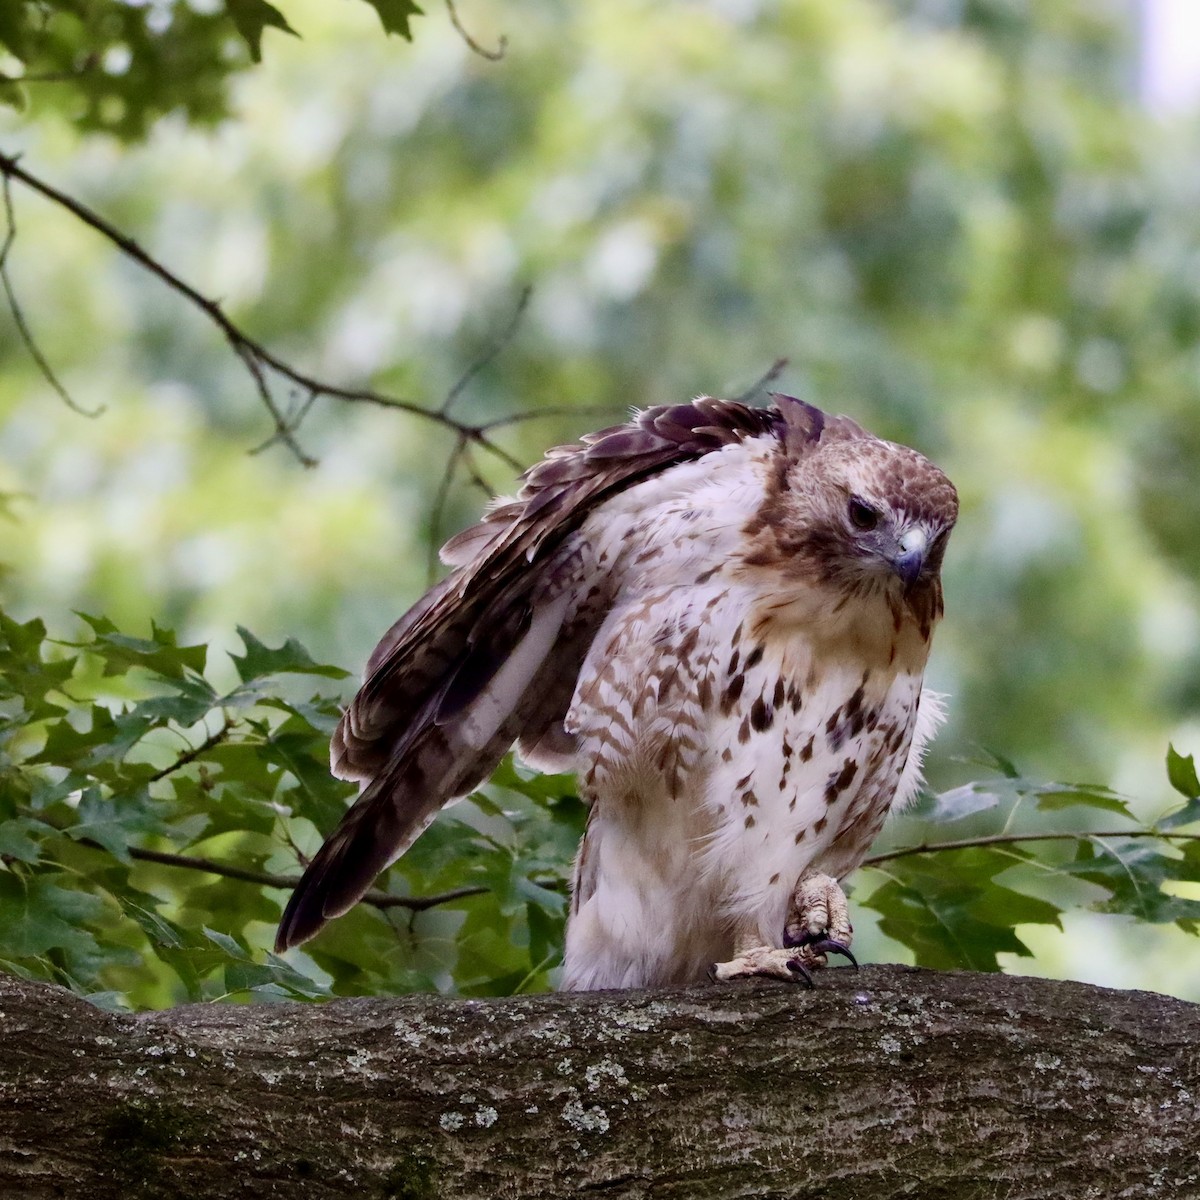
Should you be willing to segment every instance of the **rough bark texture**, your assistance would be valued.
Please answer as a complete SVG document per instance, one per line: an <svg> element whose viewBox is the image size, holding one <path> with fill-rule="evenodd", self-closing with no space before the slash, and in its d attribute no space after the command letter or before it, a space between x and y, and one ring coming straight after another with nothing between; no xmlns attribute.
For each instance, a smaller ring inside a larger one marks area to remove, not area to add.
<svg viewBox="0 0 1200 1200"><path fill-rule="evenodd" d="M825 972L812 992L768 982L653 993L605 993L483 1001L417 997L308 1006L196 1006L134 1017L110 1015L49 986L0 979L0 1197L130 1198L363 1197L415 1200L596 1195L703 1200L710 1197L953 1198L1200 1197L1200 1007L1157 995L1017 978L876 967Z"/></svg>

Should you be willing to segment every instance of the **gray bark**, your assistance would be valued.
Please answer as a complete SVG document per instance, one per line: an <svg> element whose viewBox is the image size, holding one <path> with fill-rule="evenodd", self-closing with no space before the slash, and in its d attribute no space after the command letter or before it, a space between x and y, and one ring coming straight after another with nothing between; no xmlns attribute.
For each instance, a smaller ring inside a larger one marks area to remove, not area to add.
<svg viewBox="0 0 1200 1200"><path fill-rule="evenodd" d="M772 981L658 992L603 993L473 1001L424 996L299 1006L193 1006L139 1017L107 1014L57 988L0 979L0 1196L26 1198L372 1197L411 1200L600 1195L613 1198L820 1197L825 1200L1200 1197L1200 1007L1162 996L1019 978L876 967L824 972L811 992Z"/></svg>

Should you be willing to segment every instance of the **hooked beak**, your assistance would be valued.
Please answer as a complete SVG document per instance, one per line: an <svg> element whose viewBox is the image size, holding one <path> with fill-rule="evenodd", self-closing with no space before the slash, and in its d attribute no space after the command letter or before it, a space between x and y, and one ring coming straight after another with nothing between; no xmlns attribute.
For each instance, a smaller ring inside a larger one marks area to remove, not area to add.
<svg viewBox="0 0 1200 1200"><path fill-rule="evenodd" d="M921 529L913 528L906 531L897 544L899 552L891 561L892 566L907 588L913 585L923 569L928 549L927 537Z"/></svg>

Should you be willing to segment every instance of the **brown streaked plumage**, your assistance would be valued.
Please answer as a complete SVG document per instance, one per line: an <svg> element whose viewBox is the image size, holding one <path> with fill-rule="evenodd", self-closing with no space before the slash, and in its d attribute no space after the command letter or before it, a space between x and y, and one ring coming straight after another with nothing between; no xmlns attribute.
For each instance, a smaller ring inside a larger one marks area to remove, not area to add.
<svg viewBox="0 0 1200 1200"><path fill-rule="evenodd" d="M733 958L717 975L786 971L786 956L817 961L820 950L780 950L782 933L811 925L809 910L847 939L841 893L811 880L843 875L860 861L890 805L916 788L921 750L932 729L928 703L919 720L920 678L942 602L938 570L958 503L948 479L915 451L878 440L845 417L831 417L792 397L776 396L774 409L711 399L641 412L629 422L552 450L526 476L520 493L448 543L442 557L456 569L392 627L368 662L366 680L332 739L333 770L362 784L360 796L306 871L280 923L279 949L301 943L360 899L379 871L407 848L444 804L478 786L514 742L534 765L576 770L591 813L577 868L564 977L568 988L685 982L712 960Z"/></svg>

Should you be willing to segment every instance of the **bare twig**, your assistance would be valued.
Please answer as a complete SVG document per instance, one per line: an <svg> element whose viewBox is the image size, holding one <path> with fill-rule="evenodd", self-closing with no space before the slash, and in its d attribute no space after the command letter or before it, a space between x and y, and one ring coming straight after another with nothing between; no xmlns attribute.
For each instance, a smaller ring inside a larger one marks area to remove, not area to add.
<svg viewBox="0 0 1200 1200"><path fill-rule="evenodd" d="M253 884L291 890L299 886L300 878L243 868L197 856L130 847L127 852L134 860L202 872ZM403 908L419 912L460 899L486 893L487 889L481 886L470 886L428 896L407 897L371 890L363 898L363 902L380 909ZM105 848L90 839L80 839L81 843L97 849Z"/></svg>
<svg viewBox="0 0 1200 1200"><path fill-rule="evenodd" d="M462 462L468 479L486 498L494 498L495 491L483 477L471 454L468 446L462 454Z"/></svg>
<svg viewBox="0 0 1200 1200"><path fill-rule="evenodd" d="M439 559L439 550L441 542L441 530L445 509L459 460L464 456L467 441L460 433L448 458L436 491L430 511L430 523L427 560L427 585L432 586L436 579Z"/></svg>
<svg viewBox="0 0 1200 1200"><path fill-rule="evenodd" d="M448 391L438 411L444 415L448 413L451 407L475 376L493 361L504 350L514 337L526 310L532 294L532 287L526 284L522 289L510 320L486 351L472 362Z"/></svg>
<svg viewBox="0 0 1200 1200"><path fill-rule="evenodd" d="M497 47L494 51L490 51L480 45L469 33L462 24L457 12L454 0L445 0L447 11L453 26L470 49L478 55L490 61L499 61L504 57L507 47L507 36L500 35Z"/></svg>
<svg viewBox="0 0 1200 1200"><path fill-rule="evenodd" d="M5 173L3 181L3 198L6 221L6 233L0 252L0 278L10 311L21 339L45 380L68 408L86 417L96 417L104 411L102 407L95 410L88 410L77 404L57 377L34 338L15 293L8 270L8 260L16 238L17 230L9 176Z"/></svg>
<svg viewBox="0 0 1200 1200"><path fill-rule="evenodd" d="M528 302L528 288L523 292L511 321L494 345L457 380L438 409L366 388L351 388L328 383L292 366L243 331L224 313L219 302L203 295L94 210L19 166L19 157L0 154L0 170L7 184L14 179L61 207L114 244L124 254L202 312L219 329L250 374L256 390L274 425L274 432L257 450L276 443L284 444L305 466L315 461L302 450L296 439L297 429L317 398L326 397L344 402L370 404L417 416L437 423L504 462L511 469L519 471L522 464L490 438L493 431L504 426L551 413L533 411L476 425L456 419L447 410L473 377L509 343ZM271 390L271 373L295 385L302 397L287 414L281 409Z"/></svg>
<svg viewBox="0 0 1200 1200"><path fill-rule="evenodd" d="M860 866L875 866L909 856L970 848L1038 841L1073 841L1097 839L1102 840L1155 838L1165 840L1200 841L1200 835L1150 829L1141 830L1060 832L1046 833L1006 833L923 844L899 849L865 858Z"/></svg>
<svg viewBox="0 0 1200 1200"><path fill-rule="evenodd" d="M760 393L764 391L779 377L789 364L789 358L781 357L776 359L764 374L735 398L738 402L749 403Z"/></svg>
<svg viewBox="0 0 1200 1200"><path fill-rule="evenodd" d="M158 782L192 762L222 742L229 734L235 723L227 714L221 727L199 744L180 755L172 762L154 773L147 782Z"/></svg>
<svg viewBox="0 0 1200 1200"><path fill-rule="evenodd" d="M559 406L522 411L489 421L476 426L479 433L487 433L494 429L546 418L589 416L597 415L610 418L615 414L612 407L595 405L575 408Z"/></svg>

